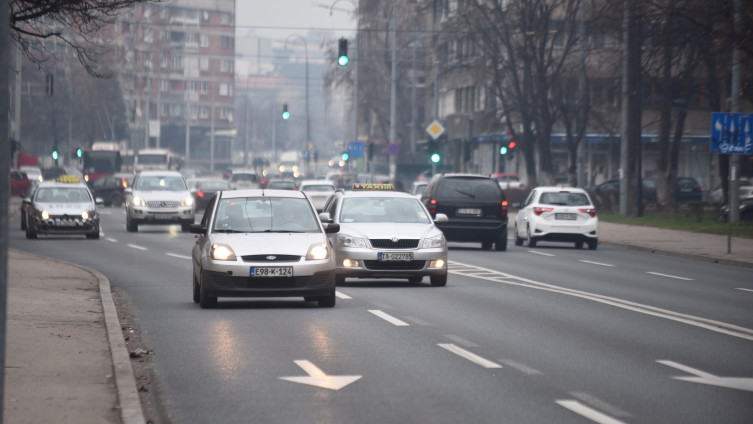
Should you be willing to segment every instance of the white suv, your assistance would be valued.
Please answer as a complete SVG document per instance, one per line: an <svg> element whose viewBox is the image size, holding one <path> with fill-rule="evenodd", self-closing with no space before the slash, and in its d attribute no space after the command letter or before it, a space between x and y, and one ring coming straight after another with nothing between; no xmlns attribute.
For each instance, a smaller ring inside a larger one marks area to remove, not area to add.
<svg viewBox="0 0 753 424"><path fill-rule="evenodd" d="M180 224L183 231L188 232L190 224L194 223L194 201L182 175L176 171L155 170L153 171L143 171L136 175L131 188L125 189L126 201L126 227L128 232L137 232L139 225L150 224L158 225L175 224Z"/></svg>

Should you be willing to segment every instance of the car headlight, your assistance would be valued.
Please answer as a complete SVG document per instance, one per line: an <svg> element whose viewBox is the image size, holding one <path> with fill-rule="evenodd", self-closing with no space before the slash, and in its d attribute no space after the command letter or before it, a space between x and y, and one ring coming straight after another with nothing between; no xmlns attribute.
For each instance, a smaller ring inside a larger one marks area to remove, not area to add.
<svg viewBox="0 0 753 424"><path fill-rule="evenodd" d="M194 202L194 200L192 196L190 195L186 197L181 203L182 206L193 206Z"/></svg>
<svg viewBox="0 0 753 424"><path fill-rule="evenodd" d="M85 220L87 220L93 216L93 213L88 211L83 211L81 214L82 218Z"/></svg>
<svg viewBox="0 0 753 424"><path fill-rule="evenodd" d="M337 236L338 245L341 247L366 247L366 244L363 238L358 237L354 237L346 234L341 234Z"/></svg>
<svg viewBox="0 0 753 424"><path fill-rule="evenodd" d="M329 251L325 243L320 243L311 245L306 256L306 260L321 260L329 258Z"/></svg>
<svg viewBox="0 0 753 424"><path fill-rule="evenodd" d="M423 243L423 248L438 248L443 247L446 245L446 241L443 235L444 234L441 234L434 237L426 238Z"/></svg>
<svg viewBox="0 0 753 424"><path fill-rule="evenodd" d="M49 218L50 217L48 212L46 211L42 211L41 214L41 218L44 220L48 220Z"/></svg>
<svg viewBox="0 0 753 424"><path fill-rule="evenodd" d="M234 261L237 259L233 250L229 246L222 244L218 244L216 243L211 246L210 255L212 259L217 260L230 261Z"/></svg>
<svg viewBox="0 0 753 424"><path fill-rule="evenodd" d="M132 202L134 206L146 206L146 201L138 196L133 196L133 198Z"/></svg>

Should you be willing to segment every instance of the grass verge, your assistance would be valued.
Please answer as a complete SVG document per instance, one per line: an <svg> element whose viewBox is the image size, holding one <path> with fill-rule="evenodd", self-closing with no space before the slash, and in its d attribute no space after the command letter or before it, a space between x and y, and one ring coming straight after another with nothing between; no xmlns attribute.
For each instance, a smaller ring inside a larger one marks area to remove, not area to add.
<svg viewBox="0 0 753 424"><path fill-rule="evenodd" d="M718 211L681 211L675 212L661 211L646 211L643 217L625 216L607 212L601 212L597 215L601 221L608 222L680 230L721 235L727 235L729 230L726 222L717 221ZM753 222L739 222L731 225L731 234L736 237L753 238Z"/></svg>

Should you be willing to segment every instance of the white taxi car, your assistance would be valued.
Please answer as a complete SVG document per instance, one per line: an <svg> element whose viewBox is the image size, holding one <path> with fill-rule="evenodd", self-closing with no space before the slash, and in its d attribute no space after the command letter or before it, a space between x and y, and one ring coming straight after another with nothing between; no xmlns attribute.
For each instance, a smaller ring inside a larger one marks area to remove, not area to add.
<svg viewBox="0 0 753 424"><path fill-rule="evenodd" d="M339 224L340 232L329 236L335 249L337 284L343 284L346 278L405 278L414 283L420 282L428 275L432 286L445 286L447 281L447 243L442 231L437 228L428 211L415 196L408 193L394 191L391 184L354 184L351 191L338 190L331 196L320 215L321 221ZM448 218L443 214L437 214L435 222L447 222Z"/></svg>
<svg viewBox="0 0 753 424"><path fill-rule="evenodd" d="M538 241L574 242L576 248L582 248L585 242L590 250L596 250L598 242L598 220L596 210L587 192L583 189L570 187L536 187L529 195L516 215L514 231L515 245L522 246L525 240L529 246L535 246Z"/></svg>
<svg viewBox="0 0 753 424"><path fill-rule="evenodd" d="M83 234L89 239L98 239L100 235L99 216L95 206L104 204L101 198L95 199L86 185L78 177L69 175L59 176L56 181L47 181L39 182L38 186L31 196L23 200L26 210L27 217L26 230L26 238L35 240L39 234L53 235L78 234Z"/></svg>
<svg viewBox="0 0 753 424"><path fill-rule="evenodd" d="M335 264L331 248L328 246L326 233L338 231L338 225L321 223L308 198L302 192L286 190L254 190L219 191L211 200L200 224L191 224L190 231L198 235L192 251L193 271L193 300L203 308L216 307L218 297L278 297L301 296L307 301L316 301L320 307L333 307L336 301L334 272Z"/></svg>

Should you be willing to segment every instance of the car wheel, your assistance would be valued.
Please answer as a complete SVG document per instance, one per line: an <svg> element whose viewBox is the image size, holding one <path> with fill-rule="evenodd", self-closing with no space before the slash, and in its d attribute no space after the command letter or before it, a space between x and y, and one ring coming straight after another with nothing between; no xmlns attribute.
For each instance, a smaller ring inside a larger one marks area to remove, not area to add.
<svg viewBox="0 0 753 424"><path fill-rule="evenodd" d="M130 217L127 217L126 228L128 232L137 232L138 230L138 224L134 222L133 221Z"/></svg>
<svg viewBox="0 0 753 424"><path fill-rule="evenodd" d="M37 232L33 229L31 225L27 225L26 232L26 238L29 239L36 239L37 237Z"/></svg>
<svg viewBox="0 0 753 424"><path fill-rule="evenodd" d="M26 230L27 225L26 222L25 214L22 214L21 217L21 230Z"/></svg>
<svg viewBox="0 0 753 424"><path fill-rule="evenodd" d="M332 293L326 296L319 297L317 300L319 308L320 307L334 307L336 303L336 297L335 292L333 289Z"/></svg>
<svg viewBox="0 0 753 424"><path fill-rule="evenodd" d="M112 195L110 204L111 204L112 207L120 207L122 204L122 200L123 200L121 195L116 193Z"/></svg>
<svg viewBox="0 0 753 424"><path fill-rule="evenodd" d="M201 295L199 285L198 283L195 275L193 275L193 299L194 303L199 303L200 301Z"/></svg>
<svg viewBox="0 0 753 424"><path fill-rule="evenodd" d="M597 239L592 239L594 240L590 240L586 243L588 243L588 249L591 250L596 250L597 248L598 243Z"/></svg>
<svg viewBox="0 0 753 424"><path fill-rule="evenodd" d="M86 236L87 239L98 239L100 238L100 234L98 226L95 231L91 233L87 233Z"/></svg>
<svg viewBox="0 0 753 424"><path fill-rule="evenodd" d="M507 231L505 231L499 235L495 244L495 250L498 251L507 251L508 237Z"/></svg>
<svg viewBox="0 0 753 424"><path fill-rule="evenodd" d="M421 283L423 280L423 276L412 276L410 277L409 278L409 282L412 283Z"/></svg>
<svg viewBox="0 0 753 424"><path fill-rule="evenodd" d="M210 295L203 284L201 284L199 289L200 293L200 298L199 303L201 308L204 309L215 308L217 305L217 296L210 296Z"/></svg>
<svg viewBox="0 0 753 424"><path fill-rule="evenodd" d="M345 282L345 276L335 274L335 284L336 286L340 286L344 284Z"/></svg>
<svg viewBox="0 0 753 424"><path fill-rule="evenodd" d="M527 229L527 239L528 243L527 243L529 247L535 247L536 245L537 240L531 235L530 226L528 226Z"/></svg>
<svg viewBox="0 0 753 424"><path fill-rule="evenodd" d="M515 235L514 236L514 242L516 246L522 246L524 241L519 235L517 224L516 223L514 230Z"/></svg>
<svg viewBox="0 0 753 424"><path fill-rule="evenodd" d="M432 286L437 287L446 286L447 280L447 273L445 273L441 275L434 275L430 276L430 281Z"/></svg>
<svg viewBox="0 0 753 424"><path fill-rule="evenodd" d="M483 241L482 244L482 249L485 250L491 250L492 248L493 242L489 241Z"/></svg>
<svg viewBox="0 0 753 424"><path fill-rule="evenodd" d="M581 240L575 242L575 248L578 249L582 249L584 242Z"/></svg>

